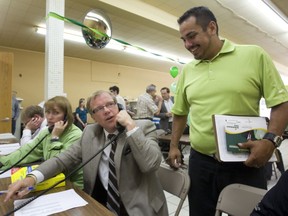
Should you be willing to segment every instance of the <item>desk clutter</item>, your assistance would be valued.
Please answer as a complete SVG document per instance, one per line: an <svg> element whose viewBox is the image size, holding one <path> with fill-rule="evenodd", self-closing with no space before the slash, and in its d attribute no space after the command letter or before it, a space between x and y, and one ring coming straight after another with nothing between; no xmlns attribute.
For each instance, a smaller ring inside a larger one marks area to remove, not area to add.
<svg viewBox="0 0 288 216"><path fill-rule="evenodd" d="M28 174L38 166L39 165L31 165L33 166L20 167L16 167L11 169L11 183L13 183L19 180L21 180L25 178L27 174ZM61 173L56 176L52 178L46 180L36 185L33 191L39 191L44 190L49 188L56 183L62 181L60 180L64 180L65 176L63 173ZM59 184L54 187L60 187L65 186L65 181L64 181Z"/></svg>

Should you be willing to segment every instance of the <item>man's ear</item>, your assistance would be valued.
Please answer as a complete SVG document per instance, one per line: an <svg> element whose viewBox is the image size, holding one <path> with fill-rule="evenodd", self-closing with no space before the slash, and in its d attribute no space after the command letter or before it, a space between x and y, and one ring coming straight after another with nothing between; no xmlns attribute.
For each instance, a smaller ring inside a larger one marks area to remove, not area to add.
<svg viewBox="0 0 288 216"><path fill-rule="evenodd" d="M210 21L210 22L207 27L208 34L209 33L212 35L217 35L217 26L215 22L214 21Z"/></svg>

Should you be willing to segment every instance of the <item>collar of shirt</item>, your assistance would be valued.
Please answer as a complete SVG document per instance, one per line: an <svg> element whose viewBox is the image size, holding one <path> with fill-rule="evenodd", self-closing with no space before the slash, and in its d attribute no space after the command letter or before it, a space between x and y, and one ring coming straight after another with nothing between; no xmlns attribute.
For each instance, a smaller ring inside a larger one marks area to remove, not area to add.
<svg viewBox="0 0 288 216"><path fill-rule="evenodd" d="M110 134L112 133L110 133L103 128L105 136L105 139L107 142L108 138L109 133ZM113 133L111 134L118 135L119 132L117 130Z"/></svg>
<svg viewBox="0 0 288 216"><path fill-rule="evenodd" d="M201 63L199 62L203 62L207 61L210 62L217 58L220 54L225 53L233 52L235 49L235 44L230 41L226 39L221 40L223 41L223 45L221 49L217 54L218 55L214 56L211 60L193 60L195 63L195 65Z"/></svg>

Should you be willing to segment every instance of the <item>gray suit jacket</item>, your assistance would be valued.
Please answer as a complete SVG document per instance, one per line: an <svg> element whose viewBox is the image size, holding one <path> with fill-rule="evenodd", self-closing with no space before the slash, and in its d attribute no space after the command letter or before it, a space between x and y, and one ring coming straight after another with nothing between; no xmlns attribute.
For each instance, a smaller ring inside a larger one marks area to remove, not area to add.
<svg viewBox="0 0 288 216"><path fill-rule="evenodd" d="M161 152L158 145L155 127L151 121L147 120L139 120L135 122L139 128L131 136L127 137L125 132L120 135L117 141L117 148L114 157L119 188L120 195L123 203L129 215L146 216L168 216L168 211L165 196L157 175L157 171L160 165L162 159ZM81 163L86 161L104 146L105 142L105 135L102 127L96 124L86 126L81 139L71 146L68 150L45 162L37 168L43 174L46 179L51 177L57 173L71 170ZM102 152L97 156L83 168L84 182L84 191L91 195L93 191L100 161Z"/></svg>

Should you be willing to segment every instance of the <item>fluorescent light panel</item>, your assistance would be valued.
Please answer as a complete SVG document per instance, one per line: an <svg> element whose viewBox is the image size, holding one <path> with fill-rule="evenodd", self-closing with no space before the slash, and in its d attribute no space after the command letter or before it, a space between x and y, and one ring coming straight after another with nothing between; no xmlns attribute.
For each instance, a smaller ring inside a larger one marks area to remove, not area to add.
<svg viewBox="0 0 288 216"><path fill-rule="evenodd" d="M288 26L288 22L287 19L285 19L283 14L282 13L271 1L267 0L251 0L253 1L248 1L255 5L255 8L257 13L260 12L264 15L266 16L262 16L270 19L269 20L275 24L277 26L278 26L284 30L287 30Z"/></svg>
<svg viewBox="0 0 288 216"><path fill-rule="evenodd" d="M122 51L132 54L147 57L165 61L173 61L168 59L169 58L173 59L176 61L184 63L191 61L191 59L183 59L185 58L180 59L176 57L171 55L167 56L167 54L163 54L163 55L156 51L146 51L148 52L143 51L131 46L124 45L112 39L111 39L109 43L105 46L105 48ZM67 40L75 42L82 43L86 44L85 40L79 32L64 29L64 33L63 36L65 40ZM46 31L47 32L45 27L36 27L36 33L43 35L46 35ZM157 56L151 53L156 53L160 55L161 56Z"/></svg>
<svg viewBox="0 0 288 216"><path fill-rule="evenodd" d="M277 34L287 32L288 26L288 21L286 16L269 0L243 0L239 1L236 5L234 0L216 0L222 5L232 10L237 16L242 17L249 22L257 26L271 34Z"/></svg>
<svg viewBox="0 0 288 216"><path fill-rule="evenodd" d="M288 23L288 19L286 15L280 10L279 9L271 0L262 0L264 4L265 3L272 11L274 11L275 14L285 22L286 22L287 25Z"/></svg>

